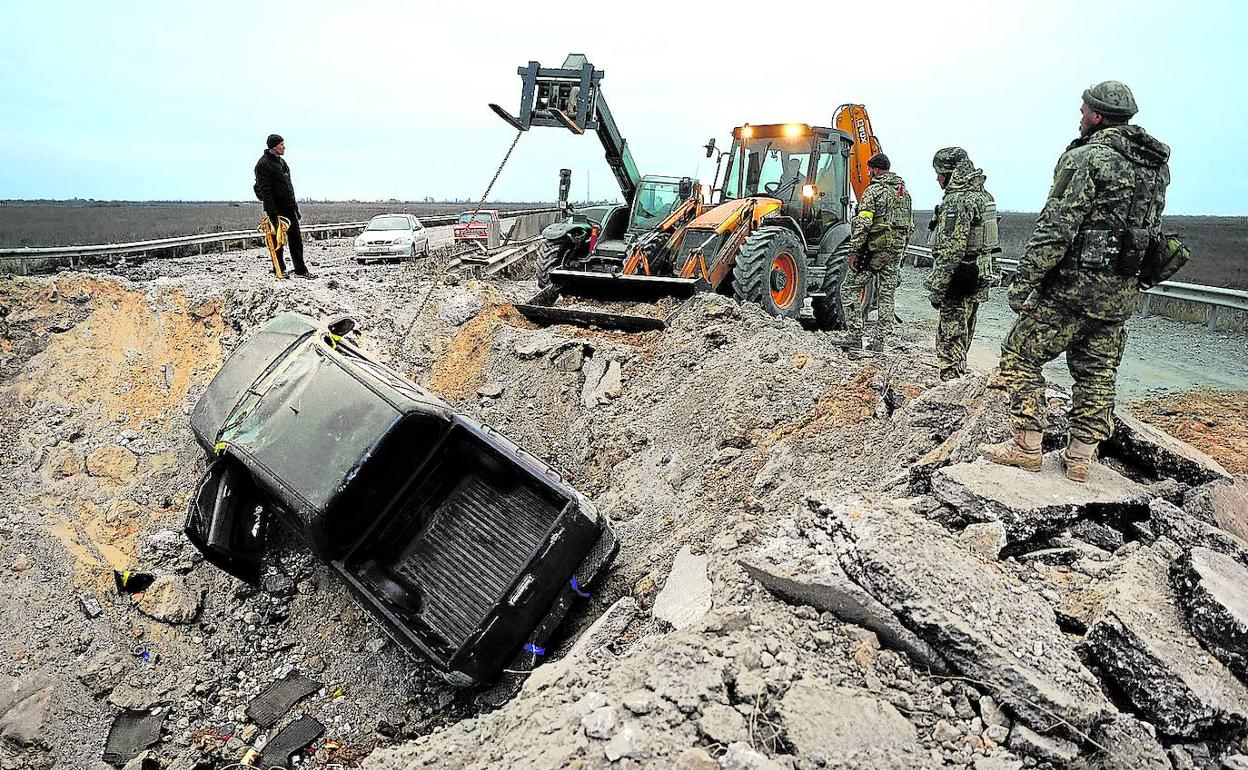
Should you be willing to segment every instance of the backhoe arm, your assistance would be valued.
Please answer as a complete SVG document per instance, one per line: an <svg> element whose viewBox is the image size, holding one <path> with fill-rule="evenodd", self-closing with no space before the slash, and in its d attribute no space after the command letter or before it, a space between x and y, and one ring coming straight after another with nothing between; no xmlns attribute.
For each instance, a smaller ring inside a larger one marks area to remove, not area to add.
<svg viewBox="0 0 1248 770"><path fill-rule="evenodd" d="M863 193L870 182L867 164L871 157L880 151L880 143L874 134L866 107L859 104L844 104L837 108L833 118L833 123L836 128L849 134L853 139L854 144L849 159L849 171L850 181L856 200L861 201Z"/></svg>

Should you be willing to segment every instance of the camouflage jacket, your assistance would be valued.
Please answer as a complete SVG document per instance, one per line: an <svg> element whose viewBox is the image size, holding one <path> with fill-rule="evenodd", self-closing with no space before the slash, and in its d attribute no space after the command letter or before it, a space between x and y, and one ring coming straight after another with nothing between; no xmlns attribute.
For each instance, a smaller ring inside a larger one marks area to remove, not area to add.
<svg viewBox="0 0 1248 770"><path fill-rule="evenodd" d="M974 250L968 248L968 240L972 227L982 222L986 206L994 200L984 187L986 176L968 160L964 160L952 171L939 208L939 220L935 223L934 238L932 248L933 266L925 284L934 301L941 301L952 294L962 297L974 295L982 301L988 294L987 287L979 288L976 284L980 269L986 277L992 273L992 258L984 249ZM971 260L980 257L973 266L968 263L966 269L975 268L968 277L957 270L965 259ZM958 284L969 283L968 286L955 286L955 277Z"/></svg>
<svg viewBox="0 0 1248 770"><path fill-rule="evenodd" d="M1010 288L1010 298L1021 300L1034 291L1067 307L1071 311L1098 320L1124 320L1137 310L1140 284L1135 276L1120 276L1113 270L1081 270L1073 253L1078 235L1087 230L1120 230L1127 227L1157 228L1169 179L1169 148L1137 125L1111 125L1073 143L1057 162L1053 184ZM1131 221L1133 196L1137 186L1137 175L1148 175L1141 179L1152 197L1148 221Z"/></svg>
<svg viewBox="0 0 1248 770"><path fill-rule="evenodd" d="M884 265L871 258L878 256L884 258L899 254L913 231L913 222L911 198L901 177L891 172L886 172L875 176L864 192L851 226L851 234L848 241L848 251L866 256L870 269L879 269Z"/></svg>

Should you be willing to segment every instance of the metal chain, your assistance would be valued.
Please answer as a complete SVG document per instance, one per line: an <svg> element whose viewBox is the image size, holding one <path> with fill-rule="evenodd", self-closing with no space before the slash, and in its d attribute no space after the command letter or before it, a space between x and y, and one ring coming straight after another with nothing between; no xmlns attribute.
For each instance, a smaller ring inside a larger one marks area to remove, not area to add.
<svg viewBox="0 0 1248 770"><path fill-rule="evenodd" d="M493 187L518 143L519 139L524 132L518 131L503 159L497 168L491 180L487 186L469 221L475 221L475 217L479 212L487 199Z"/></svg>

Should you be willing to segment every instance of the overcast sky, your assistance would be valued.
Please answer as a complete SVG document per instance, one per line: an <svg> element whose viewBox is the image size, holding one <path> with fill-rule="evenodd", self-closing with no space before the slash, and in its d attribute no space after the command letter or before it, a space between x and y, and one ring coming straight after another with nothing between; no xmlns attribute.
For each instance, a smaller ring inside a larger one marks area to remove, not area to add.
<svg viewBox="0 0 1248 770"><path fill-rule="evenodd" d="M606 75L602 88L643 173L711 175L713 167L700 148L712 135L724 147L735 124L796 121L827 125L838 103L864 102L895 171L907 178L920 208L939 199L929 160L938 147L958 143L982 166L1002 210L1036 210L1045 198L1056 157L1076 132L1081 90L1100 79L1123 79L1133 88L1141 108L1136 120L1173 149L1167 213L1248 214L1248 151L1244 150L1247 4L1232 2L954 2L850 4L824 1L748 4L510 2L406 3L352 2L0 2L0 198L250 199L253 167L268 132L284 134L297 195L321 200L480 196L516 132L486 108L494 100L516 112L520 81L515 68L532 59L557 67L569 51L584 52ZM497 200L553 200L560 166L574 169L574 197L610 198L619 194L595 137L545 127L524 135L490 198Z"/></svg>

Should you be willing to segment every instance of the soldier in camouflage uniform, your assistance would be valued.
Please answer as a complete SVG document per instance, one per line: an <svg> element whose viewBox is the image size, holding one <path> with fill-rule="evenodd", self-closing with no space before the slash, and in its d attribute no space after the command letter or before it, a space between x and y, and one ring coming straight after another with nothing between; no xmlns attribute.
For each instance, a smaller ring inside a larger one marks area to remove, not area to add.
<svg viewBox="0 0 1248 770"><path fill-rule="evenodd" d="M934 225L933 266L925 285L931 304L941 312L937 329L936 350L942 380L947 381L967 373L967 354L974 332L979 303L987 299L992 277L992 251L996 246L996 213L994 200L984 187L985 175L972 164L965 150L959 147L940 149L934 156L933 167L944 193Z"/></svg>
<svg viewBox="0 0 1248 770"><path fill-rule="evenodd" d="M1001 374L1010 395L1015 437L1002 443L981 446L982 455L993 461L1038 472L1042 465L1041 443L1046 413L1041 366L1064 352L1074 381L1069 419L1069 442L1061 457L1068 478L1085 481L1097 444L1112 435L1116 372L1125 344L1125 320L1139 307L1139 264L1160 235L1160 218L1169 181L1169 148L1138 126L1127 124L1138 108L1130 90L1121 82L1105 81L1084 91L1080 133L1057 162L1052 188L1008 292L1009 305L1020 315L1002 347Z"/></svg>
<svg viewBox="0 0 1248 770"><path fill-rule="evenodd" d="M890 171L890 160L882 153L876 153L867 163L871 180L860 201L848 241L849 270L842 284L841 297L847 324L845 347L853 359L861 354L863 339L863 318L862 297L863 289L873 277L877 278L877 297L878 317L876 330L870 349L879 352L884 351L884 338L891 332L895 317L895 294L901 278L900 263L902 254L913 230L911 199L903 179Z"/></svg>

